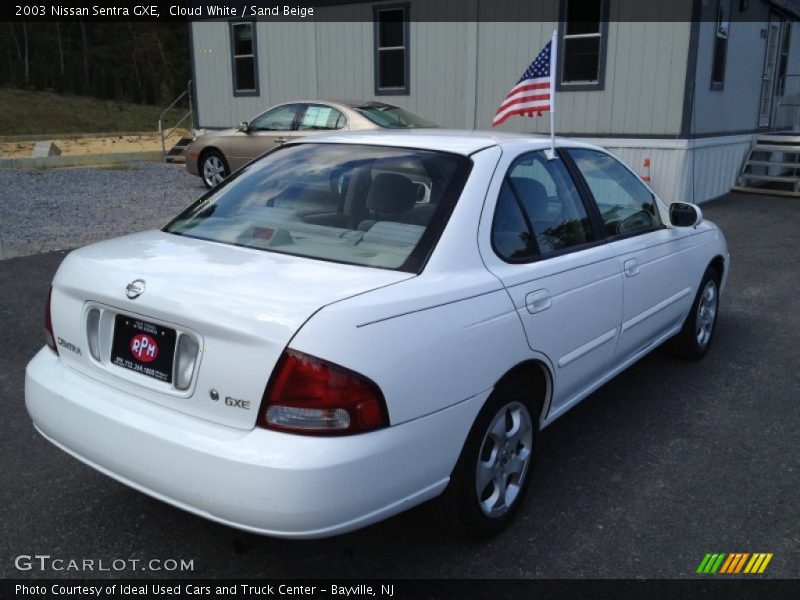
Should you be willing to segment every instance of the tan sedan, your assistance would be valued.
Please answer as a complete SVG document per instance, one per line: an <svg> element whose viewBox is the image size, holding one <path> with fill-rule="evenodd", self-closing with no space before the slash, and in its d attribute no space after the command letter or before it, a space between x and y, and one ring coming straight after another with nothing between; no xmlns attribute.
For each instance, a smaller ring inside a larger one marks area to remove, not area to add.
<svg viewBox="0 0 800 600"><path fill-rule="evenodd" d="M200 176L207 187L213 187L238 168L275 147L306 136L334 130L351 130L425 128L436 127L434 123L404 109L380 102L334 101L294 101L274 106L248 122L242 122L238 128L209 132L195 140L189 147L186 154L186 168L191 174Z"/></svg>

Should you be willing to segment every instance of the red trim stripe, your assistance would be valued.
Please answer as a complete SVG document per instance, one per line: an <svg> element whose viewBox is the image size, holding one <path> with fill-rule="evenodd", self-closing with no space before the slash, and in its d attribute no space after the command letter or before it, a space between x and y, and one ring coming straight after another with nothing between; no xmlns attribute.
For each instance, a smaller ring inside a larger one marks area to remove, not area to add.
<svg viewBox="0 0 800 600"><path fill-rule="evenodd" d="M517 115L526 115L532 113L546 112L550 110L549 104L531 108L530 107L507 112L504 116L497 120L493 122L493 126L499 125L506 121L509 117Z"/></svg>
<svg viewBox="0 0 800 600"><path fill-rule="evenodd" d="M511 90L507 97L520 92L525 91L531 90L546 89L550 87L549 81L547 82L538 83L532 84L524 84L524 82Z"/></svg>
<svg viewBox="0 0 800 600"><path fill-rule="evenodd" d="M528 95L513 99L504 101L497 110L495 114L497 114L501 112L507 108L516 104L522 103L533 102L541 100L550 100L550 94L549 92L545 94L532 95Z"/></svg>

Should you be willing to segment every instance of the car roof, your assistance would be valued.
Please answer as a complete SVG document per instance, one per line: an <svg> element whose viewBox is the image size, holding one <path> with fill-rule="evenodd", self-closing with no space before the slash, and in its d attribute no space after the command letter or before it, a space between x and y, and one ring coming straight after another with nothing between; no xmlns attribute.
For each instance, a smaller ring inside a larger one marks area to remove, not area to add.
<svg viewBox="0 0 800 600"><path fill-rule="evenodd" d="M274 106L279 106L289 104L320 104L352 109L373 107L378 108L400 108L395 105L378 101L366 100L342 99L301 99L299 100L291 100L280 103Z"/></svg>
<svg viewBox="0 0 800 600"><path fill-rule="evenodd" d="M547 148L550 144L550 137L545 135L512 133L472 130L453 130L434 128L422 128L418 129L398 129L327 133L303 138L301 142L341 143L391 146L447 152L468 156L483 149L495 146L508 147L523 147L533 150ZM564 138L557 137L555 141L558 148L563 146L597 148L591 145Z"/></svg>

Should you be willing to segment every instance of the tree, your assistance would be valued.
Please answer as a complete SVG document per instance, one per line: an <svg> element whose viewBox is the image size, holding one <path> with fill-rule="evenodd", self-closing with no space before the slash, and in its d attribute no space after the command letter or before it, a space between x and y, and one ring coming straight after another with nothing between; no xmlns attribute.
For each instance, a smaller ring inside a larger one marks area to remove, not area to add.
<svg viewBox="0 0 800 600"><path fill-rule="evenodd" d="M53 23L0 23L0 85L54 90L58 92L92 95L104 99L145 103L166 104L185 89L190 75L188 27L186 23L127 22L87 22L80 20L64 20Z"/></svg>

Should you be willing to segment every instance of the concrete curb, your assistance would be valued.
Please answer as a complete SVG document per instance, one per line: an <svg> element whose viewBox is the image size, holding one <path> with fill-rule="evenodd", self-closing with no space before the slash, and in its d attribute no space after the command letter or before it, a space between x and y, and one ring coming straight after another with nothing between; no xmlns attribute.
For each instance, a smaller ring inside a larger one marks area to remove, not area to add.
<svg viewBox="0 0 800 600"><path fill-rule="evenodd" d="M0 159L0 169L5 168L52 168L86 166L95 166L121 164L139 161L153 161L158 162L162 161L162 153L158 151L146 151L144 152L112 153L89 155L66 155L37 158L16 158Z"/></svg>
<svg viewBox="0 0 800 600"><path fill-rule="evenodd" d="M8 135L0 136L0 143L13 142L22 142L39 141L94 138L114 138L122 136L126 136L130 137L137 136L147 136L159 134L157 130L152 131L138 132L109 132L87 133L40 134L26 135Z"/></svg>

